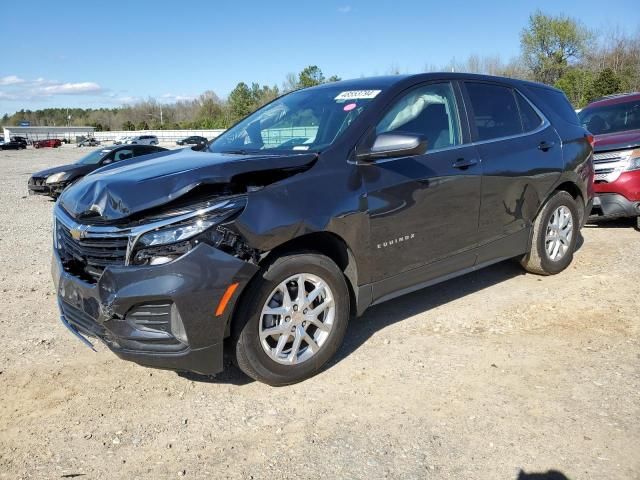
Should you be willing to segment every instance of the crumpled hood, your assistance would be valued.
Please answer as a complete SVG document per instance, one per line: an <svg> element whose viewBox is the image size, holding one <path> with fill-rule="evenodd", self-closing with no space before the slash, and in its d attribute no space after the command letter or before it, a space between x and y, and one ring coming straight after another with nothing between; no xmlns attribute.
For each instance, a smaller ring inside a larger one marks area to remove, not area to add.
<svg viewBox="0 0 640 480"><path fill-rule="evenodd" d="M615 133L596 135L594 138L595 142L594 147L594 151L596 152L621 149L626 148L640 147L640 130L629 130Z"/></svg>
<svg viewBox="0 0 640 480"><path fill-rule="evenodd" d="M99 170L87 176L63 192L59 199L59 203L68 213L77 218L99 215L101 221L115 221L145 210L165 204L182 196L200 185L229 183L235 175L256 172L301 167L312 164L318 155L309 153L281 155L239 155L197 152L190 149L183 149L170 154L149 155L146 161L120 165L114 164Z"/></svg>

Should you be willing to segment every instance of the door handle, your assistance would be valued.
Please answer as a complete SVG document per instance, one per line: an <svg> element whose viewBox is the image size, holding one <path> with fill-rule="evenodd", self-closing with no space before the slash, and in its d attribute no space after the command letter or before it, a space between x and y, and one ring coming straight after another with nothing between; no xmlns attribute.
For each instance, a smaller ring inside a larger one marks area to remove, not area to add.
<svg viewBox="0 0 640 480"><path fill-rule="evenodd" d="M551 142L543 141L538 145L538 149L539 149L544 152L545 152L551 149L555 144L555 142Z"/></svg>
<svg viewBox="0 0 640 480"><path fill-rule="evenodd" d="M478 160L474 158L470 159L468 159L460 158L455 161L452 166L454 168L460 169L464 170L471 166L478 164Z"/></svg>

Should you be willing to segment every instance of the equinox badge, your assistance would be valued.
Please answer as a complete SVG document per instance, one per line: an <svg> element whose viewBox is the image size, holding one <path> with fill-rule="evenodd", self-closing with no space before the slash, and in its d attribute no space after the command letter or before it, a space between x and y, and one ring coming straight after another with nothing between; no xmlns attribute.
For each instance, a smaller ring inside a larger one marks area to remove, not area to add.
<svg viewBox="0 0 640 480"><path fill-rule="evenodd" d="M391 240L376 244L378 249L385 248L389 246L397 244L402 242L412 240L415 236L414 232Z"/></svg>

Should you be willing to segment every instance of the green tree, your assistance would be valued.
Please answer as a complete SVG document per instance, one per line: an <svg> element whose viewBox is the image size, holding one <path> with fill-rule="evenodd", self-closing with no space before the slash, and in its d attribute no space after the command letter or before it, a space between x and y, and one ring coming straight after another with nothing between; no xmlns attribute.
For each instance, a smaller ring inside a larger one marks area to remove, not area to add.
<svg viewBox="0 0 640 480"><path fill-rule="evenodd" d="M229 96L228 101L231 114L235 120L245 117L254 110L254 99L251 91L245 82L239 82Z"/></svg>
<svg viewBox="0 0 640 480"><path fill-rule="evenodd" d="M322 71L318 66L314 65L310 65L303 69L300 73L298 77L298 88L304 88L319 85L325 82L325 78Z"/></svg>
<svg viewBox="0 0 640 480"><path fill-rule="evenodd" d="M589 89L588 96L589 96L588 101L592 101L598 98L608 95L621 92L623 84L622 79L610 68L603 68L593 80Z"/></svg>
<svg viewBox="0 0 640 480"><path fill-rule="evenodd" d="M136 129L134 124L130 121L128 119L125 123L124 121L122 128L127 131L132 131Z"/></svg>
<svg viewBox="0 0 640 480"><path fill-rule="evenodd" d="M266 104L273 100L279 96L279 90L277 86L270 87L266 85L261 86L257 83L253 83L251 88L251 92L253 99L254 107L257 108Z"/></svg>
<svg viewBox="0 0 640 480"><path fill-rule="evenodd" d="M578 67L568 69L565 73L555 84L556 87L564 91L571 103L577 108L582 108L591 100L590 92L593 80L593 73L587 69Z"/></svg>
<svg viewBox="0 0 640 480"><path fill-rule="evenodd" d="M149 127L146 121L141 121L136 125L136 129L139 130L148 130L149 128Z"/></svg>
<svg viewBox="0 0 640 480"><path fill-rule="evenodd" d="M545 15L541 11L537 11L529 17L529 25L521 31L521 46L523 58L531 72L534 79L547 84L555 84L569 68L571 62L579 61L590 43L592 37L589 31L574 19L566 16L554 16Z"/></svg>

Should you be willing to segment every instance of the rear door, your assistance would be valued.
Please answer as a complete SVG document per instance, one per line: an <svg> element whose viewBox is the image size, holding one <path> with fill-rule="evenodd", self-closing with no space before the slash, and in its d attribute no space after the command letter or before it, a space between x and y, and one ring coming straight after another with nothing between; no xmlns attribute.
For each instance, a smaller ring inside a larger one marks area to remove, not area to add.
<svg viewBox="0 0 640 480"><path fill-rule="evenodd" d="M420 267L457 256L458 261L435 272L434 277L472 265L475 258L474 254L456 255L465 252L470 252L477 242L477 228L480 197L481 169L474 145L465 142L467 133L461 120L467 121L461 110L462 99L452 82L438 82L415 87L398 97L377 124L376 134L389 132L419 134L426 137L428 144L426 154L379 160L362 166L362 173L367 185L374 280L386 279L387 286L374 287L374 296L380 298L394 290L399 290L424 280L425 270Z"/></svg>
<svg viewBox="0 0 640 480"><path fill-rule="evenodd" d="M470 121L473 138L483 165L482 192L478 235L479 245L488 245L495 241L496 248L493 254L489 248L478 259L478 264L497 257L517 255L527 250L528 233L541 202L556 182L562 170L562 145L555 130L544 116L522 93L508 85L489 82L466 81L465 86L467 103L470 107Z"/></svg>

